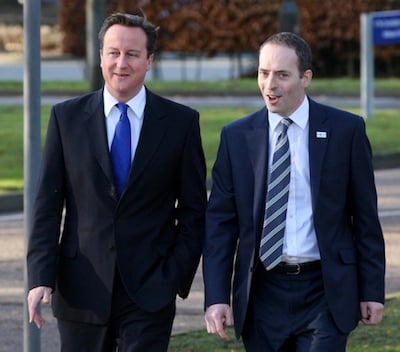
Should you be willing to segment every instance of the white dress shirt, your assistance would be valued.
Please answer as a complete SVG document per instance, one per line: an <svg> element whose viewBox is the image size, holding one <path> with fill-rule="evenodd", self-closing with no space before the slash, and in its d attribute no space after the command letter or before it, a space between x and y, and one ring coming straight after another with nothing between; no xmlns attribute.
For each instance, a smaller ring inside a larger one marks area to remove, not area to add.
<svg viewBox="0 0 400 352"><path fill-rule="evenodd" d="M143 123L144 112L146 101L146 91L143 85L138 94L126 103L129 107L127 112L131 128L131 158L133 160L138 143L141 130ZM106 126L109 150L111 150L111 146L115 131L116 125L118 123L121 113L119 109L115 106L118 102L109 92L105 86L104 88L103 94L104 102L104 112L106 119Z"/></svg>
<svg viewBox="0 0 400 352"><path fill-rule="evenodd" d="M289 263L298 263L311 261L320 259L320 255L313 223L312 204L310 182L308 141L309 137L309 106L308 99L305 97L299 108L289 117L293 122L289 127L287 133L290 145L291 167L288 205L283 248L283 257L282 261ZM270 137L269 154L269 170L271 169L274 147L282 126L279 124L282 118L281 116L275 113L269 112L269 133Z"/></svg>

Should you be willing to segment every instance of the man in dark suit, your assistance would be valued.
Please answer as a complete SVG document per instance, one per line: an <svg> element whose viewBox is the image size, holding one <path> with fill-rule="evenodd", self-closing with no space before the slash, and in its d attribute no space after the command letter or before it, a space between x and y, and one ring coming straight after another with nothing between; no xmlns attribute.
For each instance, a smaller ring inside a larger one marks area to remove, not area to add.
<svg viewBox="0 0 400 352"><path fill-rule="evenodd" d="M363 119L350 113L319 104L305 95L312 78L310 49L305 41L293 33L279 33L267 39L260 48L259 57L258 82L266 107L223 128L217 157L213 170L213 184L206 216L206 238L203 253L203 272L205 285L206 323L208 332L228 339L226 327L234 322L237 338L241 336L247 351L271 351L334 352L345 351L348 333L355 328L359 320L368 325L376 324L381 320L383 312L385 258L383 237L377 211L377 202L370 148ZM230 305L232 295L233 314Z"/></svg>
<svg viewBox="0 0 400 352"><path fill-rule="evenodd" d="M157 29L142 16L117 13L107 18L99 34L101 46L101 66L105 84L104 89L55 105L51 111L39 185L34 211L34 218L27 255L29 290L28 300L30 320L40 328L44 322L36 310L40 302L48 303L52 293L52 302L60 333L62 351L113 351L118 340L118 351L166 351L173 323L176 295L187 298L200 258L204 236L204 216L207 196L205 185L205 161L201 143L198 112L154 94L144 86L144 79L153 62ZM120 175L123 161L118 159L125 153L129 156L125 177ZM113 152L118 135L123 141L119 154ZM122 138L119 133L123 134L127 122L130 132ZM124 121L125 127L118 127L120 118ZM65 209L65 218L61 227L62 214Z"/></svg>

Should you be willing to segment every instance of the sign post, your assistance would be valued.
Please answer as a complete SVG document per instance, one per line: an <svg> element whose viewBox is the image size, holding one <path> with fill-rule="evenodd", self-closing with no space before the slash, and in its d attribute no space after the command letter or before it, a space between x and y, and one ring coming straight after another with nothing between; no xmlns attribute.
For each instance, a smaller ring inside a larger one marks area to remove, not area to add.
<svg viewBox="0 0 400 352"><path fill-rule="evenodd" d="M388 45L400 43L400 11L384 11L380 12L374 12L361 15L361 79L360 83L361 95L361 106L364 118L370 118L373 114L373 97L374 59L374 45Z"/></svg>
<svg viewBox="0 0 400 352"><path fill-rule="evenodd" d="M40 131L41 101L40 96L41 78L40 28L41 20L41 1L31 0L23 0L24 47L24 79L23 83L24 109L24 236L25 254L24 259L26 256L26 250L32 223L32 213L34 198L39 172L40 150ZM35 325L29 323L28 314L28 307L26 299L28 291L26 260L24 263L24 308L23 331L23 352L39 352L41 348L40 343L40 332Z"/></svg>

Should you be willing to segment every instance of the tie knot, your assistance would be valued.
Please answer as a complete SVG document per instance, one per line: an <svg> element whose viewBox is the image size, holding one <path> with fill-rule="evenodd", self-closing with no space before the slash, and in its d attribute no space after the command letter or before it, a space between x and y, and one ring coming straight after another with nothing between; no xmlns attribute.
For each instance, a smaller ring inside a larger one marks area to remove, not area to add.
<svg viewBox="0 0 400 352"><path fill-rule="evenodd" d="M289 118L283 118L281 121L281 122L283 126L283 133L287 133L286 132L288 128L293 122L294 121Z"/></svg>
<svg viewBox="0 0 400 352"><path fill-rule="evenodd" d="M119 110L120 110L121 114L121 116L125 117L126 115L127 117L127 113L128 105L124 103L120 103L116 104L116 105Z"/></svg>

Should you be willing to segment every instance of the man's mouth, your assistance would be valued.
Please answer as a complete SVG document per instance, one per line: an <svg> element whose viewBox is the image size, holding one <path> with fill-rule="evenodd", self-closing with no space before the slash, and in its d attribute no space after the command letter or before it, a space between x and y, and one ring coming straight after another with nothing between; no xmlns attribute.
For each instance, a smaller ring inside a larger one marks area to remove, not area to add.
<svg viewBox="0 0 400 352"><path fill-rule="evenodd" d="M119 73L115 73L113 74L119 78L124 78L129 76L127 74Z"/></svg>
<svg viewBox="0 0 400 352"><path fill-rule="evenodd" d="M268 94L266 96L269 102L273 104L278 102L278 101L280 97L281 96L276 95L272 95Z"/></svg>

